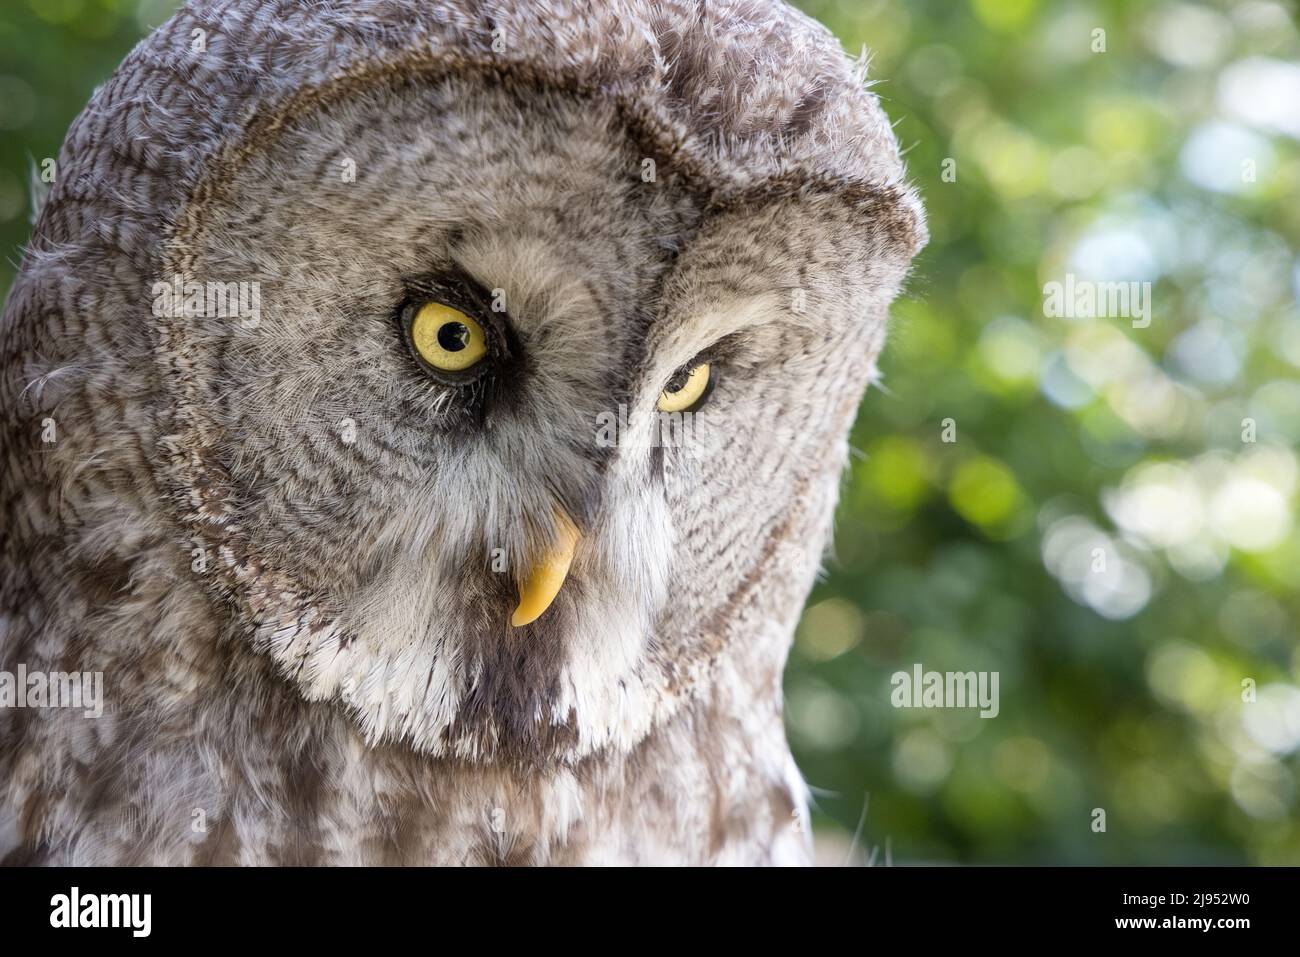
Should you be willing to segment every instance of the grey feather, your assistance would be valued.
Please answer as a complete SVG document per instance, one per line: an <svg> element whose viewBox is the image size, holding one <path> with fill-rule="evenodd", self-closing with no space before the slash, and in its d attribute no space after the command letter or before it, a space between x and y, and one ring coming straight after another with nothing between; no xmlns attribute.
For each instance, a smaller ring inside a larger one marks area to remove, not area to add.
<svg viewBox="0 0 1300 957"><path fill-rule="evenodd" d="M306 4L193 1L136 48L72 126L3 320L0 668L104 672L104 716L57 708L0 710L0 805L17 819L16 863L802 863L807 853L803 787L783 735L780 680L793 629L828 539L849 427L884 340L888 307L927 234L887 119L829 32L772 0L613 3L336 0ZM393 321L413 287L449 269L502 294L520 359L476 397L421 374ZM576 517L583 538L557 603L533 626L508 626L517 575L552 540L557 503ZM713 356L719 381L684 443L657 450L644 441L665 382L703 356ZM170 280L258 284L259 321L157 314L152 305ZM624 405L630 430L612 449L593 440L594 423Z"/></svg>

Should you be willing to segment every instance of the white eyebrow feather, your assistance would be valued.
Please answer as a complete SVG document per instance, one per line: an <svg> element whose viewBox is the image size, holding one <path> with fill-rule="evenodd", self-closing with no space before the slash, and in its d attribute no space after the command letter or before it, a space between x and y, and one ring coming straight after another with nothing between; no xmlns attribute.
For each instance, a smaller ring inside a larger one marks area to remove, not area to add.
<svg viewBox="0 0 1300 957"><path fill-rule="evenodd" d="M792 316L788 303L779 291L771 291L754 295L735 296L724 302L716 302L699 312L691 313L689 322L682 322L657 345L657 354L652 374L658 378L666 377L690 361L702 351L735 333L773 322L787 320Z"/></svg>

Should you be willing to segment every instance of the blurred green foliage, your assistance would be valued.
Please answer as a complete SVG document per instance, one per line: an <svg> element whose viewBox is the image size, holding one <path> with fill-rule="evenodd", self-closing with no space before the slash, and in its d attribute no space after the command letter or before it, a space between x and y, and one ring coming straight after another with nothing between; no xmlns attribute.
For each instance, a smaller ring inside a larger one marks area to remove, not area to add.
<svg viewBox="0 0 1300 957"><path fill-rule="evenodd" d="M852 833L870 795L860 844L900 861L1127 863L1300 863L1296 802L1300 714L1297 632L1300 538L1295 526L1296 441L1300 436L1300 314L1296 311L1300 104L1296 83L1297 29L1279 4L1065 3L1028 0L805 2L800 5L831 28L851 53L872 49L871 71L928 208L931 233L880 364L885 389L868 393L852 438L860 455L843 489L834 557L808 605L787 673L787 721L802 770L818 792L819 825ZM1001 714L892 708L889 676L920 661L928 670L1000 672ZM1044 316L1044 285L1066 276L1152 281L1152 323L1141 329L1125 318L1065 319ZM1106 810L1106 833L1092 831L1093 808ZM1256 682L1256 701L1243 702L1244 678ZM943 442L946 418L957 440Z"/></svg>
<svg viewBox="0 0 1300 957"><path fill-rule="evenodd" d="M869 47L873 76L927 205L932 238L896 311L890 343L854 431L855 465L845 480L835 554L808 605L787 670L788 726L800 765L816 793L816 821L827 858L860 859L873 847L896 862L1300 863L1300 656L1296 645L1300 551L1295 515L1300 408L1300 313L1296 310L1300 109L1297 27L1286 8L1268 0L1196 4L1019 0L802 0L854 54ZM168 0L10 0L0 12L0 291L7 291L29 231L29 171L56 153L67 125L139 37L167 16ZM998 671L1001 713L989 720L970 710L894 709L889 678L919 662L932 671ZM1044 316L1043 285L1066 276L1152 282L1152 324L1139 329L1127 318L1065 319ZM1106 810L1106 832L1093 832L1095 808ZM1254 681L1255 701L1243 701L1243 679Z"/></svg>

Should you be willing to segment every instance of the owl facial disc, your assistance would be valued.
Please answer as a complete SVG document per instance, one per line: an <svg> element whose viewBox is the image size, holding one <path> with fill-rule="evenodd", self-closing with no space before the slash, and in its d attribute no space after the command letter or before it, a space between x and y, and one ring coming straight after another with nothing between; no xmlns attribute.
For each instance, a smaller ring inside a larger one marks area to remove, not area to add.
<svg viewBox="0 0 1300 957"><path fill-rule="evenodd" d="M541 560L534 565L520 585L520 601L511 618L512 627L521 627L534 621L548 609L565 581L580 536L574 523L562 509L556 509L556 516L558 537Z"/></svg>

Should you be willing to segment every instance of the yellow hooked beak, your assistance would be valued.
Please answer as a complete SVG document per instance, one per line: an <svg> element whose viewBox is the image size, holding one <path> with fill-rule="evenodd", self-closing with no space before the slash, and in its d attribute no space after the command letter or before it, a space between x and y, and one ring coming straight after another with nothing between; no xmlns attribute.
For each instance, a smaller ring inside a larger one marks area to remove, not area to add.
<svg viewBox="0 0 1300 957"><path fill-rule="evenodd" d="M520 598L519 603L511 618L511 626L518 627L526 625L536 620L549 608L566 579L579 538L579 532L569 516L561 509L556 508L557 538L540 562L536 563L520 584Z"/></svg>

